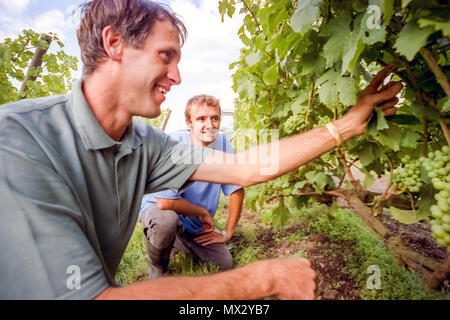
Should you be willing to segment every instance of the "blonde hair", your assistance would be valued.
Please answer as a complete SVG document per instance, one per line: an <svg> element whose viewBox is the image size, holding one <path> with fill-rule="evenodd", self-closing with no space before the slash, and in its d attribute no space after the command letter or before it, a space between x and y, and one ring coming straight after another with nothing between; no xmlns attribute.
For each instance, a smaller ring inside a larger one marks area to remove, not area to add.
<svg viewBox="0 0 450 320"><path fill-rule="evenodd" d="M219 108L219 112L221 115L221 109L219 99L216 98L210 95L202 94L201 95L197 95L189 99L186 106L185 113L185 117L186 121L190 121L190 114L191 108L193 104L204 105L212 107L217 107Z"/></svg>

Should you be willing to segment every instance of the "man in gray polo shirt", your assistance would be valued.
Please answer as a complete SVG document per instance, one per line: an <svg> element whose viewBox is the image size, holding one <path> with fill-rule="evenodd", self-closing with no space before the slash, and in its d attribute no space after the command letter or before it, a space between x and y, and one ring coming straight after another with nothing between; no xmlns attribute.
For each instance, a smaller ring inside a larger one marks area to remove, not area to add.
<svg viewBox="0 0 450 320"><path fill-rule="evenodd" d="M160 299L254 299L274 295L283 299L314 298L314 273L307 259L277 259L257 262L238 269L203 277L162 278L124 287L117 286L113 278L137 220L141 197L144 193L170 189L179 193L189 186L189 180L236 184L248 186L275 178L327 152L347 139L362 134L375 105L382 103L382 109L387 116L395 113L396 94L401 90L401 84L389 84L382 92L377 89L392 68L384 69L364 91L357 103L345 116L326 127L318 128L304 134L280 140L278 153L272 155L278 164L277 171L261 174L262 164L222 163L222 153L178 143L141 121L133 120L133 116L157 117L167 92L181 81L177 65L181 55L180 48L185 35L185 28L179 19L165 8L146 0L94 0L85 4L78 35L83 63L83 80L76 83L70 95L22 101L0 107L0 284L0 299L50 299L59 298L106 299L137 298Z"/></svg>

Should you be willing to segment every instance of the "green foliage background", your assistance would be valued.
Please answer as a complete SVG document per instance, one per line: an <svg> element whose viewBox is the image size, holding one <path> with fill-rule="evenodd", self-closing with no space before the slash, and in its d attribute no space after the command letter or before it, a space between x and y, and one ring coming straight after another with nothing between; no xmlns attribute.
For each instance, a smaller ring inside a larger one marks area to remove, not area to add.
<svg viewBox="0 0 450 320"><path fill-rule="evenodd" d="M21 95L19 95L20 84L24 81L29 66L35 52L36 48L48 48L50 44L40 39L42 35L32 30L23 30L23 32L14 39L8 38L4 39L0 44L0 104L14 101L25 98L33 98L66 93L71 89L72 79L71 72L77 70L78 66L78 58L67 54L63 51L64 45L55 33L49 33L51 40L50 46L55 43L58 47L56 53L47 52L42 59L42 66L29 69L30 75L38 76L36 80L27 82L27 90Z"/></svg>
<svg viewBox="0 0 450 320"><path fill-rule="evenodd" d="M381 0L337 1L315 0L298 1L284 0L220 0L219 9L223 20L236 14L243 15L243 23L238 32L243 45L240 59L230 66L233 70L234 90L240 95L236 102L236 136L248 136L251 128L253 133L262 130L278 129L281 137L303 132L340 118L356 101L358 92L363 89L377 72L388 63L394 62L397 68L392 80L401 81L406 85L401 95L401 105L396 116L386 120L378 108L374 114L364 135L345 143L343 148L331 152L292 173L268 183L268 187L258 186L248 200L254 209L263 209L264 198L289 198L305 192L321 193L341 187L352 189L355 187L342 181L337 186L331 177L344 178L344 164L357 167L366 176L361 187L367 190L377 177L385 176L391 179L406 162L414 162L421 157L450 143L445 137L450 121L450 103L442 85L450 74L449 59L450 36L449 5L447 1L418 1ZM418 191L406 189L397 190L392 186L390 191L409 195L421 212L429 212L436 191L425 172L421 178L422 182ZM286 219L286 211L282 200L278 208L272 212L273 224L280 227ZM429 52L437 66L433 69L425 58L424 50ZM245 148L258 140L251 136L248 143L235 148ZM441 70L445 77L436 77L435 69Z"/></svg>

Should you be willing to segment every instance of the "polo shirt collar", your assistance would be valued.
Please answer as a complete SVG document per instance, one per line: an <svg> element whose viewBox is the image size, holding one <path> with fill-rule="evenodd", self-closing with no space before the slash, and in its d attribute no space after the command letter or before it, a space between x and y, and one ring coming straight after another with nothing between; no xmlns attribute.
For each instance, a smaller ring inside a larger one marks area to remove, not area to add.
<svg viewBox="0 0 450 320"><path fill-rule="evenodd" d="M89 150L96 150L108 148L115 146L119 147L122 145L127 145L135 150L142 142L137 136L135 138L133 122L125 129L124 135L120 141L116 141L106 134L106 133L94 115L82 91L82 80L78 80L73 84L73 88L71 94L71 103L76 127L80 135L84 145Z"/></svg>

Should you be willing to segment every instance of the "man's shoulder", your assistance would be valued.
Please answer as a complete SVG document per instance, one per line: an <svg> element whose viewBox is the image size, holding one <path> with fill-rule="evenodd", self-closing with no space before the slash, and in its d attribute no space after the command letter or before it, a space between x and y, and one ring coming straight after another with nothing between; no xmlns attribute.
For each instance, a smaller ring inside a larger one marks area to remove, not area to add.
<svg viewBox="0 0 450 320"><path fill-rule="evenodd" d="M27 130L36 131L41 131L42 127L49 123L53 126L58 124L64 115L67 115L66 108L68 100L68 95L59 95L53 96L30 99L25 99L10 103L5 104L0 106L0 129L10 130L13 127L27 127Z"/></svg>
<svg viewBox="0 0 450 320"><path fill-rule="evenodd" d="M10 122L9 120L13 119L17 122L36 122L36 127L42 126L42 121L46 119L51 121L47 115L46 111L50 112L55 107L66 106L68 99L68 95L59 95L55 96L43 97L41 98L25 99L5 104L0 106L0 125L5 124L5 121Z"/></svg>
<svg viewBox="0 0 450 320"><path fill-rule="evenodd" d="M68 99L68 94L63 94L65 95L60 95L20 100L0 105L0 117L11 114L23 114L28 112L44 110L58 105L67 103Z"/></svg>
<svg viewBox="0 0 450 320"><path fill-rule="evenodd" d="M178 140L174 138L164 132L158 128L154 127L148 123L145 119L136 116L133 120L134 133L144 142L144 146L149 145L147 146L153 145L158 142L161 146L167 143L171 143L171 139L176 141Z"/></svg>

